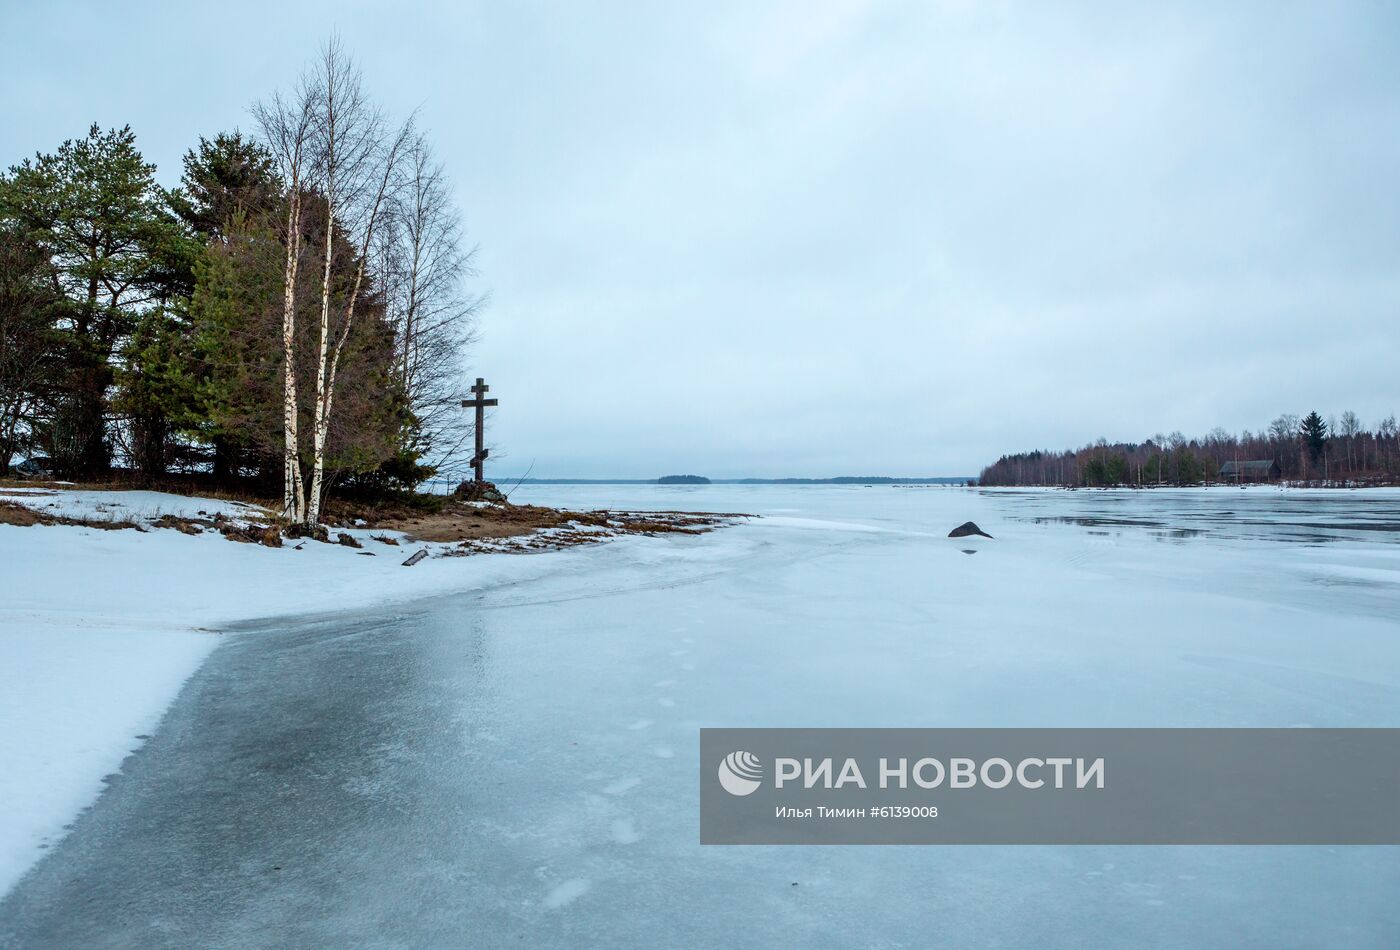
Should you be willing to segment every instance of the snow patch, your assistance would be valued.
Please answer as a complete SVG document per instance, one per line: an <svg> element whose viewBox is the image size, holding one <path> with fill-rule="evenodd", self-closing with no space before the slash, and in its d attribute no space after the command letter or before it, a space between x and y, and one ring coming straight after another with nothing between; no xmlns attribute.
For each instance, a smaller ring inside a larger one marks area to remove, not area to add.
<svg viewBox="0 0 1400 950"><path fill-rule="evenodd" d="M408 570L400 562L422 546L437 556L456 548L452 543L417 543L394 550L370 539L376 534L405 542L403 534L360 528L338 530L381 552L377 558L345 546L308 541L276 549L230 542L212 530L193 536L164 528L142 532L67 525L20 527L0 524L0 563L4 564L5 597L0 602L0 723L0 894L4 894L102 791L104 779L152 732L181 687L220 640L212 630L229 623L268 617L357 608L538 577L556 567L571 551L545 551L531 559L488 552L516 550L505 540L476 549L487 552L468 558L431 557ZM149 525L166 515L184 518L264 519L270 513L249 503L145 491L68 491L23 487L0 489L0 499L66 518ZM638 538L620 538L612 543L624 549Z"/></svg>

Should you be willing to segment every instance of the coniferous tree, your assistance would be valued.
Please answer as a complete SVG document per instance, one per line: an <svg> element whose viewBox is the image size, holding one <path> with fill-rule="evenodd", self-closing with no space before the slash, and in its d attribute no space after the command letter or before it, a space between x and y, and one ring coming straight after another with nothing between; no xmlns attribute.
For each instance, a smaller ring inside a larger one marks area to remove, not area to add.
<svg viewBox="0 0 1400 950"><path fill-rule="evenodd" d="M0 227L0 476L6 473L13 457L31 446L35 422L52 396L50 382L61 369L60 355L52 328L60 299L51 282L47 259L40 248L25 239L16 227Z"/></svg>
<svg viewBox="0 0 1400 950"><path fill-rule="evenodd" d="M283 249L277 233L265 222L256 222L238 214L226 225L231 240L211 242L202 255L191 309L199 380L198 397L203 428L196 436L215 447L214 470L222 479L245 470L263 482L276 475L283 454L282 357L280 337Z"/></svg>
<svg viewBox="0 0 1400 950"><path fill-rule="evenodd" d="M276 400L261 384L262 378L278 370L277 354L265 344L268 283L264 266L268 252L281 253L274 225L285 203L273 158L262 146L236 132L217 134L212 141L202 137L198 146L186 152L181 186L172 193L172 207L199 239L202 248L195 267L187 356L198 410L189 417L186 434L212 448L212 476L219 483L250 466L260 474L269 452L281 447L269 444L262 408L253 404L253 399Z"/></svg>
<svg viewBox="0 0 1400 950"><path fill-rule="evenodd" d="M111 462L112 436L108 426L109 392L114 380L114 359L144 311L169 296L168 272L178 256L179 227L169 210L167 195L154 180L154 167L143 160L129 127L103 132L94 123L85 138L65 141L54 154L40 154L13 167L0 187L0 216L42 250L66 304L57 311L55 326L67 351L66 367L52 414L39 429L58 468L70 474L94 475L104 472Z"/></svg>
<svg viewBox="0 0 1400 950"><path fill-rule="evenodd" d="M1301 421L1300 432L1310 458L1315 463L1322 459L1326 447L1328 435L1328 429L1327 425L1316 411L1312 411Z"/></svg>
<svg viewBox="0 0 1400 950"><path fill-rule="evenodd" d="M263 146L235 131L231 133L218 133L213 140L201 137L199 145L184 155L181 186L171 194L171 203L174 211L205 243L227 239L229 226L235 219L256 221L276 211L281 206L281 188L272 156Z"/></svg>

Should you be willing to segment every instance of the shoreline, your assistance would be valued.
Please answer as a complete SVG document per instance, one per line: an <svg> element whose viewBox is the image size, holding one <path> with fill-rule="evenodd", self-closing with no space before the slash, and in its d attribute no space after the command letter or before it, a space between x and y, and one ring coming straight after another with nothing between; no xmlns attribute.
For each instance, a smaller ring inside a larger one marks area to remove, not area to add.
<svg viewBox="0 0 1400 950"><path fill-rule="evenodd" d="M441 541L417 540L387 527L337 527L362 547L285 538L280 549L256 543L231 543L221 529L256 524L262 511L243 502L160 493L25 486L0 488L0 511L38 511L42 517L0 525L0 541L11 595L0 609L0 664L9 678L0 706L7 729L0 733L0 797L8 806L0 825L0 895L9 891L101 793L107 781L155 730L179 692L233 627L286 617L377 608L538 579L564 565L580 547L665 543L665 534L693 535L741 522L733 516L642 513L593 514L594 525L565 516L579 514L551 508L556 525L500 535ZM432 554L410 569L400 565L410 553L423 549Z"/></svg>
<svg viewBox="0 0 1400 950"><path fill-rule="evenodd" d="M394 554L384 548L420 547L433 556L542 550L600 541L626 534L703 533L750 516L743 514L670 510L572 509L537 505L465 500L457 496L423 496L378 503L336 501L328 505L323 521L314 528L284 522L268 503L189 493L51 482L0 485L0 524L22 527L62 526L145 532L169 528L191 536L213 531L232 541L253 543L276 549L289 542L299 551L307 540L364 550L370 540L373 553Z"/></svg>

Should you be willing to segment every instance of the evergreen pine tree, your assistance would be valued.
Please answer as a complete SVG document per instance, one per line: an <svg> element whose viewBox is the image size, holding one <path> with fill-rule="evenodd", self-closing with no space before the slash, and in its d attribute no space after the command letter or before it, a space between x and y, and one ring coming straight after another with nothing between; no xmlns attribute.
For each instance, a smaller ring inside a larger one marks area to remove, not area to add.
<svg viewBox="0 0 1400 950"><path fill-rule="evenodd" d="M1311 460L1315 463L1321 459L1325 450L1328 434L1327 425L1316 411L1312 411L1303 420L1300 427L1300 433L1307 448Z"/></svg>
<svg viewBox="0 0 1400 950"><path fill-rule="evenodd" d="M100 475L110 464L112 438L108 426L108 391L114 379L113 360L144 312L170 296L169 275L178 269L180 228L168 209L168 197L155 181L154 166L143 160L129 127L103 132L94 124L85 138L65 141L54 154L40 154L15 166L0 184L0 216L42 250L54 272L55 283L66 299L55 325L69 354L53 415L42 428L53 460L67 474Z"/></svg>

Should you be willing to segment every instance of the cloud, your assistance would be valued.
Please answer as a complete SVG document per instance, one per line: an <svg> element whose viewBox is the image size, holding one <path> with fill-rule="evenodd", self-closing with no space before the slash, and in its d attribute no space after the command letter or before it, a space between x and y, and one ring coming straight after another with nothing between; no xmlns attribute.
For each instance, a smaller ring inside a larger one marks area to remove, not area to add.
<svg viewBox="0 0 1400 950"><path fill-rule="evenodd" d="M1400 153L1400 22L1381 6L962 4L617 5L442 5L391 18L375 8L297 7L284 38L191 12L85 10L102 42L60 59L43 52L67 41L64 16L22 11L31 50L0 64L5 87L32 90L0 133L0 155L9 161L82 131L88 122L129 123L169 180L194 137L246 122L246 103L291 79L333 19L363 61L370 86L394 109L420 108L456 183L492 299L471 371L487 376L503 402L491 425L502 467L544 475L971 473L1004 451L1210 427L1258 428L1279 411L1356 409L1365 420L1395 409L1396 308L1400 300L1400 194L1392 180Z"/></svg>

